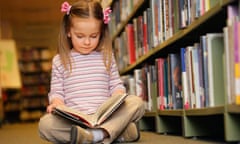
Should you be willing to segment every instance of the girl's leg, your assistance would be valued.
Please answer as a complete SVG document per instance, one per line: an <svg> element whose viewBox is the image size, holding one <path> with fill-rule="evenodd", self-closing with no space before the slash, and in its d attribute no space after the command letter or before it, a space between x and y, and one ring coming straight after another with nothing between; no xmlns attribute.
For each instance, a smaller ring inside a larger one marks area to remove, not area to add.
<svg viewBox="0 0 240 144"><path fill-rule="evenodd" d="M56 115L52 114L46 114L40 119L39 124L39 133L40 137L55 144L57 144L61 143L61 144L65 143L69 143L70 141L70 134L72 123L67 120L64 119Z"/></svg>
<svg viewBox="0 0 240 144"><path fill-rule="evenodd" d="M143 102L141 98L140 97L131 95L132 96L128 96L125 101L117 111L103 124L100 127L106 130L109 134L109 138L105 139L104 142L105 143L110 143L114 141L129 125L129 124L133 122L137 122L144 114L145 111Z"/></svg>

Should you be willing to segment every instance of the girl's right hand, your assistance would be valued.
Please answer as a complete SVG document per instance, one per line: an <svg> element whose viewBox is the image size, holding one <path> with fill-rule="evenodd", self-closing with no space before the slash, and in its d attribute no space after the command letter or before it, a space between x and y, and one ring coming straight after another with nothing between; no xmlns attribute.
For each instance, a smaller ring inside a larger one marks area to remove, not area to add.
<svg viewBox="0 0 240 144"><path fill-rule="evenodd" d="M49 105L47 107L47 112L50 113L54 110L53 109L59 105L64 105L64 102L61 100L57 98L56 98L54 99L53 99Z"/></svg>

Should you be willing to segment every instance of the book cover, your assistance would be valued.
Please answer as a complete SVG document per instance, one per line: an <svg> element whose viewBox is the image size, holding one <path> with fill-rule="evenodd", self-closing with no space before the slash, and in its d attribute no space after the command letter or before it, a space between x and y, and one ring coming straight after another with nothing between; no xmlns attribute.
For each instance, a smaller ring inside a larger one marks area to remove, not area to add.
<svg viewBox="0 0 240 144"><path fill-rule="evenodd" d="M170 84L172 95L172 99L173 109L181 109L183 108L182 93L182 87L181 70L181 61L179 53L174 53L176 54L171 53L173 54L169 54L170 60L170 72L171 82L171 86Z"/></svg>
<svg viewBox="0 0 240 144"><path fill-rule="evenodd" d="M224 49L223 38L223 34L221 33L210 33L205 36L207 36L207 40L208 58L208 68L209 88L209 105L210 107L224 104L224 98L225 90L223 82L224 81L223 68L223 57Z"/></svg>

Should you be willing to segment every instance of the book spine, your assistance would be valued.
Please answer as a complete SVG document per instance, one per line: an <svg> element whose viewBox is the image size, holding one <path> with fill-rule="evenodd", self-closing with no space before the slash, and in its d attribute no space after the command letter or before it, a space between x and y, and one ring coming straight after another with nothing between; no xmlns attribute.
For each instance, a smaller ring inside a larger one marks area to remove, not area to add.
<svg viewBox="0 0 240 144"><path fill-rule="evenodd" d="M170 72L171 82L171 86L170 84L172 95L172 99L173 109L181 109L182 107L183 102L182 101L182 89L181 72L180 57L179 53L175 53L177 54L169 54L170 56L170 68L171 74Z"/></svg>
<svg viewBox="0 0 240 144"><path fill-rule="evenodd" d="M134 29L133 24L128 24L126 28L127 34L128 48L129 64L133 64L136 60L135 47L134 33Z"/></svg>
<svg viewBox="0 0 240 144"><path fill-rule="evenodd" d="M182 75L182 79L183 95L183 99L184 109L189 109L189 93L188 82L186 70L186 50L185 48L181 48L180 52L181 54L181 65Z"/></svg>
<svg viewBox="0 0 240 144"><path fill-rule="evenodd" d="M240 22L236 22L235 26L234 41L234 50L235 66L235 86L236 104L240 105L240 44L239 40L240 34Z"/></svg>
<svg viewBox="0 0 240 144"><path fill-rule="evenodd" d="M205 106L208 107L209 105L209 89L208 74L208 52L207 47L206 36L204 35L205 36L201 36L200 39L200 45L203 52L203 60L202 58L203 64L203 86L204 90L205 102Z"/></svg>

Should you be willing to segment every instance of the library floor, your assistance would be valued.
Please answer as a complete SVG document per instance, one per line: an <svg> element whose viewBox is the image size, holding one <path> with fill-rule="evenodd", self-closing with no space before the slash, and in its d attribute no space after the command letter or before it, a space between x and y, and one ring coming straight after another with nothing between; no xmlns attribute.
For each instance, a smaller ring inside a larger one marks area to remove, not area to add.
<svg viewBox="0 0 240 144"><path fill-rule="evenodd" d="M33 123L23 123L17 124L19 123L11 124L3 124L1 128L0 129L0 143L3 144L51 144L42 140L38 137L37 127L37 123L35 122L31 122ZM141 137L140 141L135 143L137 144L214 144L218 143L219 144L221 142L203 141L205 140L193 139L189 139L181 137L182 136L163 135L150 132L141 132ZM136 144L134 143L132 143L132 144Z"/></svg>

